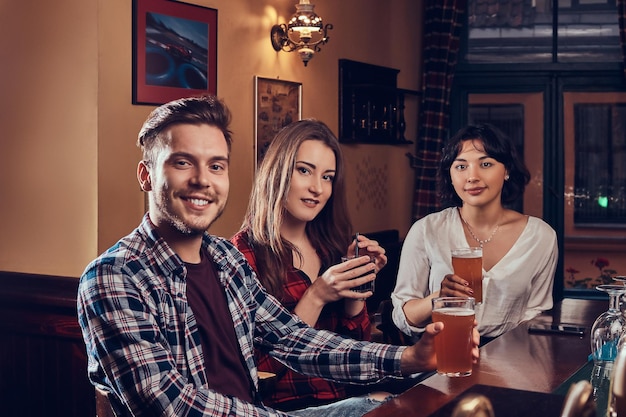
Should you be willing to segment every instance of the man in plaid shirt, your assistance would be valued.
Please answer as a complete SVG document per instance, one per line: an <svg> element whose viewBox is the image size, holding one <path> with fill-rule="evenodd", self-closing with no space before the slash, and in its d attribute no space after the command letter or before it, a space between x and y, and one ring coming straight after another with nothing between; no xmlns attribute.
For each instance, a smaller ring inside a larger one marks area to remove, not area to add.
<svg viewBox="0 0 626 417"><path fill-rule="evenodd" d="M431 324L418 344L408 347L361 342L311 328L291 314L263 289L246 260L227 240L209 235L206 231L223 211L229 191L230 113L223 103L213 96L175 100L154 110L143 125L138 141L144 155L138 166L137 175L142 190L149 193L149 211L136 229L87 266L80 282L78 296L78 316L87 350L89 376L93 384L110 392L112 403L118 414L140 416L274 416L287 415L263 406L258 393L258 377L253 348L257 347L298 372L341 382L374 382L386 376L400 376L436 369L433 338L443 328L441 323ZM326 416L359 415L357 410L337 404L323 411ZM307 416L320 415L320 409L292 411L289 415ZM474 357L478 357L478 335L476 331Z"/></svg>

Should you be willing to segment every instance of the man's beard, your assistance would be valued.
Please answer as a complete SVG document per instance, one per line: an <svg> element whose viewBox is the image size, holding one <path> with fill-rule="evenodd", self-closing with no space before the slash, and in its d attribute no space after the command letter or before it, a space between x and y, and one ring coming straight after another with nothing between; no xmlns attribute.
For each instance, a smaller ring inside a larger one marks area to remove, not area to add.
<svg viewBox="0 0 626 417"><path fill-rule="evenodd" d="M194 236L201 235L208 230L213 223L221 216L224 210L224 206L222 206L216 215L205 227L197 225L191 225L179 217L175 215L168 215L167 220L173 228L179 232L184 235L190 236Z"/></svg>
<svg viewBox="0 0 626 417"><path fill-rule="evenodd" d="M213 219L212 219L205 225L203 219L195 223L190 223L171 210L171 200L168 198L160 198L156 195L155 202L158 212L160 212L164 221L177 231L183 235L190 236L194 236L201 235L206 232L213 223L224 213L225 203L218 207L218 211ZM216 201L216 199L212 197L212 201Z"/></svg>

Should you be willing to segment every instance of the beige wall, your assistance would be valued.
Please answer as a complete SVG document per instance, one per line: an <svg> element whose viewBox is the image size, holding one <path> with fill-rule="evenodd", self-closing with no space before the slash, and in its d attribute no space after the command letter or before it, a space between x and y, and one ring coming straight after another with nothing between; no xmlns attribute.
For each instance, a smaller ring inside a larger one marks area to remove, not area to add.
<svg viewBox="0 0 626 417"><path fill-rule="evenodd" d="M0 270L40 273L75 275L97 249L97 212L98 191L97 184L98 106L98 3L93 1L65 0L46 2L0 0L0 180Z"/></svg>
<svg viewBox="0 0 626 417"><path fill-rule="evenodd" d="M143 196L134 178L139 152L135 146L136 133L153 106L131 105L131 0L23 0L0 0L0 175L0 270L57 275L79 276L88 262L137 225L144 211ZM400 69L398 86L410 89L419 89L420 43L421 0L397 0L382 2L378 0L316 0L316 12L335 27L330 33L330 41L305 69L295 53L274 52L268 36L272 24L285 22L294 11L295 0L197 0L195 4L218 9L218 96L224 99L233 112L234 143L232 157L231 194L226 213L212 228L210 232L227 237L237 230L245 210L253 175L254 128L253 99L254 75L303 83L303 116L323 119L337 134L338 118L338 58L346 58ZM410 225L413 175L404 153L414 151L414 146L351 145L343 146L350 169L347 180L352 184L349 197L354 226L360 232L397 228L403 236ZM416 136L415 107L407 113L408 135Z"/></svg>

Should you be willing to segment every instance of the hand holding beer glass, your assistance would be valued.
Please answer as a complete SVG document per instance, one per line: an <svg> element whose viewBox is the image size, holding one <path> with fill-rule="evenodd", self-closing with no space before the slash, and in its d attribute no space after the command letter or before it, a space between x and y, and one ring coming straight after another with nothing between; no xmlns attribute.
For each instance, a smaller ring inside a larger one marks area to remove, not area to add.
<svg viewBox="0 0 626 417"><path fill-rule="evenodd" d="M462 278L468 282L470 287L473 291L473 295L476 304L482 303L483 288L482 287L483 282L482 267L482 248L478 247L471 248L461 248L452 250L452 263L454 274Z"/></svg>
<svg viewBox="0 0 626 417"><path fill-rule="evenodd" d="M440 297L432 299L432 322L442 322L444 326L443 330L436 336L434 341L437 360L437 373L454 377L471 375L473 361L472 350L474 346L473 339L473 332L475 317L474 307L475 303L474 298L456 297Z"/></svg>

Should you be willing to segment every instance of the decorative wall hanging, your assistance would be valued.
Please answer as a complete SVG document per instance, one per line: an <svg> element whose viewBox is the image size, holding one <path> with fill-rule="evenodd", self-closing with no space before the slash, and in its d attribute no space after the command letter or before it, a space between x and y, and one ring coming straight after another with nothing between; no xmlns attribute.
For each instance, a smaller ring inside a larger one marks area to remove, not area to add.
<svg viewBox="0 0 626 417"><path fill-rule="evenodd" d="M263 78L255 75L255 171L262 158L270 142L278 131L283 127L294 121L300 120L302 116L302 83L287 81L277 79Z"/></svg>

